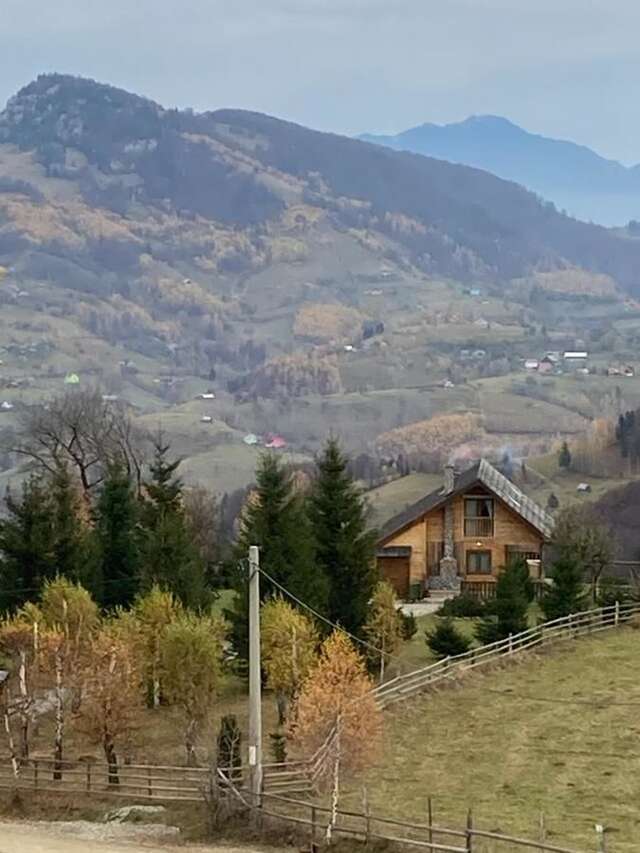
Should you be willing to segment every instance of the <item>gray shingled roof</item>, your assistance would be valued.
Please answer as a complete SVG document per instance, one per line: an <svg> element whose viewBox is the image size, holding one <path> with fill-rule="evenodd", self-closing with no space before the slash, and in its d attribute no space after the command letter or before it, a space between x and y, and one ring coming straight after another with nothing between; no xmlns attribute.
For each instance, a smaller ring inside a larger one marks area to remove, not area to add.
<svg viewBox="0 0 640 853"><path fill-rule="evenodd" d="M489 463L482 459L460 474L456 474L453 492L445 494L442 487L430 493L392 518L383 525L380 534L381 542L427 513L445 503L448 498L466 491L478 482L482 484L530 524L545 538L550 538L554 524L553 518Z"/></svg>

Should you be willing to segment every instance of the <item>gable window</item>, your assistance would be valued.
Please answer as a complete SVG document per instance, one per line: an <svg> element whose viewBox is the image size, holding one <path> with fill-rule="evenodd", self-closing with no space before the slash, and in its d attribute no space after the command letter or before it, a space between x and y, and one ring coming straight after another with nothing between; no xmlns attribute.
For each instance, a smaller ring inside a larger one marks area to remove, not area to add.
<svg viewBox="0 0 640 853"><path fill-rule="evenodd" d="M492 498L480 497L475 497L471 498L465 498L464 507L464 533L465 537L493 537L494 533L494 502Z"/></svg>
<svg viewBox="0 0 640 853"><path fill-rule="evenodd" d="M492 556L491 551L468 551L466 555L466 568L467 574L491 574L492 570Z"/></svg>

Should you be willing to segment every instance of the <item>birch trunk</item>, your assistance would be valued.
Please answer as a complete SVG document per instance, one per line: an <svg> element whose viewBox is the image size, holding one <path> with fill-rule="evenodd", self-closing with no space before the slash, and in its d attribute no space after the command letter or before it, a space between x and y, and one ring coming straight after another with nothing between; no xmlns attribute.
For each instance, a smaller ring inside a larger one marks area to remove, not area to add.
<svg viewBox="0 0 640 853"><path fill-rule="evenodd" d="M21 737L21 757L26 760L29 755L29 702L27 682L27 666L26 651L22 650L20 652L19 679L20 701Z"/></svg>
<svg viewBox="0 0 640 853"><path fill-rule="evenodd" d="M197 766L197 758L195 750L195 739L197 724L196 719L190 719L185 730L185 745L187 756L187 766L193 767Z"/></svg>
<svg viewBox="0 0 640 853"><path fill-rule="evenodd" d="M58 650L55 656L56 687L55 694L56 701L55 720L54 757L54 765L53 780L62 780L63 739L64 731L64 710L63 679L64 661L62 652Z"/></svg>
<svg viewBox="0 0 640 853"><path fill-rule="evenodd" d="M3 714L5 732L6 732L11 762L14 778L18 778L19 774L19 764L16 752L14 740L9 717L8 708L5 707Z"/></svg>
<svg viewBox="0 0 640 853"><path fill-rule="evenodd" d="M326 831L326 844L331 845L333 830L337 823L338 816L339 794L340 766L341 751L340 744L340 720L338 720L335 744L335 753L333 771L333 781L331 797L331 806L330 815Z"/></svg>

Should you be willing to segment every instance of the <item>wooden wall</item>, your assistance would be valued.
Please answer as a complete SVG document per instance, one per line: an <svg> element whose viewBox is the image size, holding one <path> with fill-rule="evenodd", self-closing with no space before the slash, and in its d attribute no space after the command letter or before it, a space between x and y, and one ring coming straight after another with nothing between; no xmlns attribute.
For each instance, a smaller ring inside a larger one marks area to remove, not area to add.
<svg viewBox="0 0 640 853"><path fill-rule="evenodd" d="M544 539L516 513L496 498L494 498L494 538L464 537L464 494L453 498L455 555L458 560L459 573L471 580L482 580L492 577L485 574L476 574L466 575L466 552L476 550L492 552L492 573L494 578L507 561L507 546L520 546L523 550L540 551ZM412 550L410 562L410 582L425 581L428 575L428 555L435 553L434 548L429 549L429 543L442 543L444 538L444 509L439 508L419 519L410 526L385 542L385 546L410 546ZM477 541L482 543L480 547L475 546Z"/></svg>

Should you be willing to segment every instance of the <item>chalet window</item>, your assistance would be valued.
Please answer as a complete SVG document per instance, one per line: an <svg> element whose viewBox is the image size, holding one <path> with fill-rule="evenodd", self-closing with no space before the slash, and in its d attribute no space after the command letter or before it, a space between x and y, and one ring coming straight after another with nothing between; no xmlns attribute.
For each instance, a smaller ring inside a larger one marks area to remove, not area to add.
<svg viewBox="0 0 640 853"><path fill-rule="evenodd" d="M464 504L464 533L465 537L493 537L494 533L494 503L491 498L479 497L466 498Z"/></svg>
<svg viewBox="0 0 640 853"><path fill-rule="evenodd" d="M492 556L491 551L468 551L466 557L466 566L467 574L491 574L492 570Z"/></svg>

